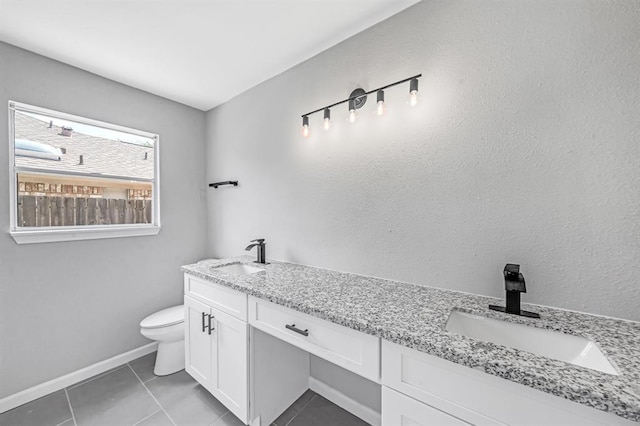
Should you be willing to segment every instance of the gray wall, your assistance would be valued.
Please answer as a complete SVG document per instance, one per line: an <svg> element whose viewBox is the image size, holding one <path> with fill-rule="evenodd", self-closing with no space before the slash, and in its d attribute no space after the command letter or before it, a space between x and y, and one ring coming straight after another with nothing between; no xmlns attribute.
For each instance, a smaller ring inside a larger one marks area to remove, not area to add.
<svg viewBox="0 0 640 426"><path fill-rule="evenodd" d="M0 398L79 369L151 342L139 335L139 322L144 316L165 307L182 303L183 285L179 266L205 257L206 244L203 230L206 226L204 186L204 113L97 76L6 44L0 43L0 164L0 230L0 312ZM7 103L9 99L160 134L162 230L158 236L26 245L17 245L9 235L9 193Z"/></svg>
<svg viewBox="0 0 640 426"><path fill-rule="evenodd" d="M310 358L310 375L324 383L329 384L335 389L342 393L351 397L379 413L381 412L381 390L380 385L356 374L316 356L312 355Z"/></svg>
<svg viewBox="0 0 640 426"><path fill-rule="evenodd" d="M207 174L210 179L238 179L241 185L208 192L209 246L215 256L238 255L251 238L266 237L269 257L305 264L487 295L503 296L502 268L506 262L520 263L528 284L525 301L640 321L636 266L640 257L640 150L640 88L638 84L640 25L639 2L569 1L482 2L470 1L424 1L258 86L207 114ZM405 103L407 85L387 90L388 114L381 119L374 115L375 98L368 101L355 125L346 124L346 105L333 110L334 126L328 133L321 130L321 113L311 116L312 136L305 140L300 134L301 114L346 97L354 87L374 88L419 72L421 103L413 110Z"/></svg>
<svg viewBox="0 0 640 426"><path fill-rule="evenodd" d="M503 297L502 269L507 262L521 263L528 289L524 301L640 321L637 269L640 256L640 87L637 80L640 67L640 4L636 1L485 1L460 0L422 2L250 90L207 114L207 175L210 180L238 179L241 186L221 188L208 193L209 250L218 257L242 254L249 239L266 237L268 257L299 263L492 296ZM312 135L306 140L300 135L301 114L345 98L357 85L370 89L422 72L420 83L421 103L412 110L406 103L407 85L387 90L388 114L381 119L374 115L375 98L370 98L354 126L346 123L346 105L333 109L334 126L328 133L321 129L321 115L311 115Z"/></svg>

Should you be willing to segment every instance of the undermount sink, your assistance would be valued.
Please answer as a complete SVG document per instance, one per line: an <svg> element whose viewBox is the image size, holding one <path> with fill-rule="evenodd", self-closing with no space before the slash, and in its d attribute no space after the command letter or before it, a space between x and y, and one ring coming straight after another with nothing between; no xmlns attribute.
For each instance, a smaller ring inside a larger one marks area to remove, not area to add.
<svg viewBox="0 0 640 426"><path fill-rule="evenodd" d="M248 275L264 271L264 269L258 268L251 266L243 264L238 263L220 267L216 267L215 270L218 271L238 275Z"/></svg>
<svg viewBox="0 0 640 426"><path fill-rule="evenodd" d="M522 325L474 315L456 310L452 310L445 327L447 331L509 347L529 352L538 355L618 376L616 371L594 342L586 338L550 330Z"/></svg>

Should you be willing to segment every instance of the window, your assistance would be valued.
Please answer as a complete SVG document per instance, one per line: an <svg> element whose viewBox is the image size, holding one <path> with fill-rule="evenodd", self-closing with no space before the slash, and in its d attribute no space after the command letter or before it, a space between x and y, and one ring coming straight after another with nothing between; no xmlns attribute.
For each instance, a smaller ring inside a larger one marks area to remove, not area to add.
<svg viewBox="0 0 640 426"><path fill-rule="evenodd" d="M10 232L17 244L28 243L136 236L158 234L160 227L158 165L158 135L55 111L9 101L9 133L11 181Z"/></svg>

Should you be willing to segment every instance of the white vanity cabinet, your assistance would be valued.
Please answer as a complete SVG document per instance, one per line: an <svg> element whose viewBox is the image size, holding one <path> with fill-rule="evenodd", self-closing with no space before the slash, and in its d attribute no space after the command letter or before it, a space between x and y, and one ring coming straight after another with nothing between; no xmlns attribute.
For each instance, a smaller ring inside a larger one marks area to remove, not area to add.
<svg viewBox="0 0 640 426"><path fill-rule="evenodd" d="M382 426L446 424L497 425L574 425L578 426L595 425L630 425L637 424L618 416L580 404L507 380L399 345L382 340L382 382L383 386L382 411Z"/></svg>
<svg viewBox="0 0 640 426"><path fill-rule="evenodd" d="M310 386L310 353L381 385L382 400L381 414L357 408L353 401L344 404L374 425L391 426L472 425L532 425L629 426L638 424L621 417L548 393L422 352L262 299L251 296L226 286L185 274L184 282L186 370L245 424L261 426L270 424ZM348 396L333 392L333 396L344 403ZM512 368L503 362L502 368Z"/></svg>
<svg viewBox="0 0 640 426"><path fill-rule="evenodd" d="M216 398L247 425L249 416L248 407L248 373L249 327L246 320L246 295L219 285L187 275L185 275L185 353L186 371L208 390Z"/></svg>

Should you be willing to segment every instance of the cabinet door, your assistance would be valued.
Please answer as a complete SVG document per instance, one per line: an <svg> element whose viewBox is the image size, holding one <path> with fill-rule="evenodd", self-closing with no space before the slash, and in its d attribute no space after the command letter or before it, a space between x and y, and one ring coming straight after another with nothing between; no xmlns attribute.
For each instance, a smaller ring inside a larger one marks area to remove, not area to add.
<svg viewBox="0 0 640 426"><path fill-rule="evenodd" d="M469 424L457 418L388 388L383 385L382 390L382 426L429 426L433 425L444 426L468 426Z"/></svg>
<svg viewBox="0 0 640 426"><path fill-rule="evenodd" d="M248 324L219 310L211 308L211 313L213 320L213 366L212 383L209 389L215 397L242 421L246 424L248 419Z"/></svg>
<svg viewBox="0 0 640 426"><path fill-rule="evenodd" d="M211 311L210 307L187 296L184 297L185 315L185 357L186 371L196 380L205 387L209 387L212 379L212 337L208 332L209 315Z"/></svg>

